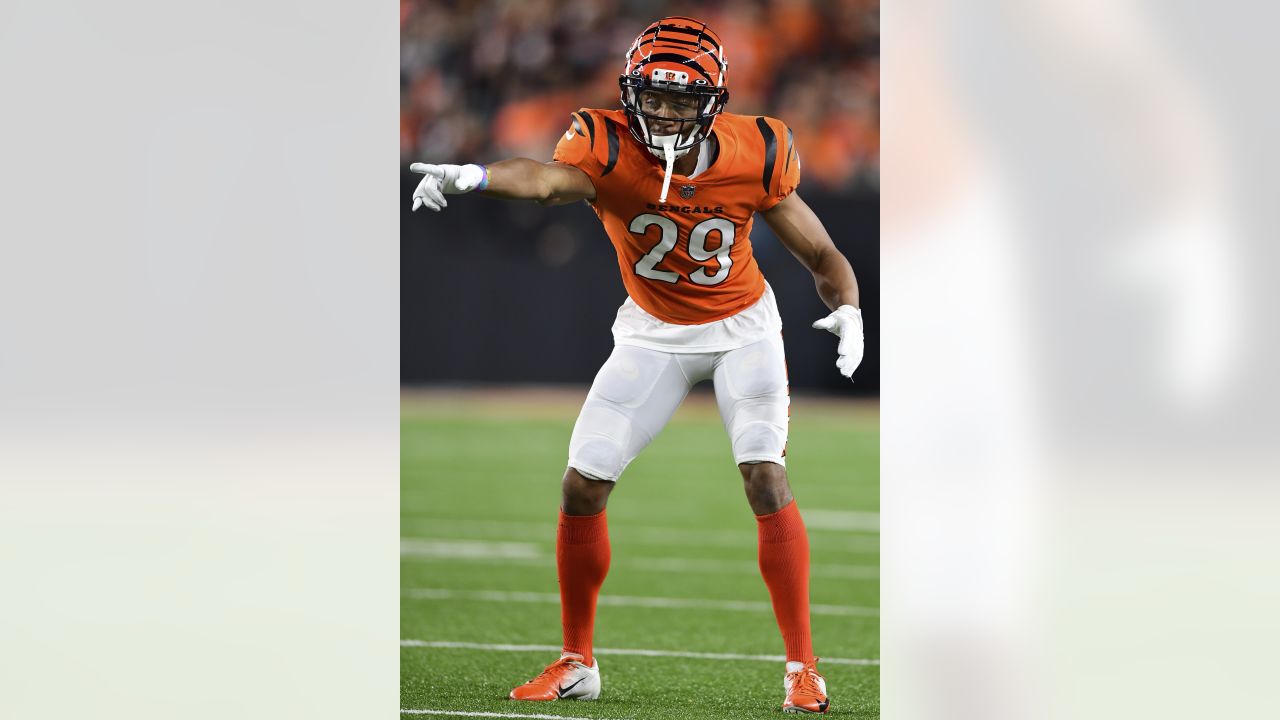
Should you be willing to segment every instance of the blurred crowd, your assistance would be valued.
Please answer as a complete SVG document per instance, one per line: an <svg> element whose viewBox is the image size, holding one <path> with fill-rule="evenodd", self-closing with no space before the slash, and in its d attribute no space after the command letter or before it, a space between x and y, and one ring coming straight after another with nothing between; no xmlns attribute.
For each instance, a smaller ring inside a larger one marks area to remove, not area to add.
<svg viewBox="0 0 1280 720"><path fill-rule="evenodd" d="M703 20L723 38L728 64L729 112L777 116L792 128L804 163L804 180L832 190L878 187L879 139L879 0L709 0L702 2L658 2L634 0L401 0L401 161L486 162L518 155L547 161L568 123L568 114L581 107L619 108L618 78L633 38L654 20L667 15L684 15Z"/></svg>

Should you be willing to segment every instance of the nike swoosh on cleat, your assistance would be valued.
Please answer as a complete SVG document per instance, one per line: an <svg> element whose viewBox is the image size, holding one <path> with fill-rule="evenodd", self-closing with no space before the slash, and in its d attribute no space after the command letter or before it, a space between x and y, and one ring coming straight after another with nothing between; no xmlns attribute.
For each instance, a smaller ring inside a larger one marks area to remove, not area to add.
<svg viewBox="0 0 1280 720"><path fill-rule="evenodd" d="M587 677L583 677L576 681L572 684L566 687L557 687L557 693L558 697L562 699L567 691L571 690L574 687L582 682Z"/></svg>

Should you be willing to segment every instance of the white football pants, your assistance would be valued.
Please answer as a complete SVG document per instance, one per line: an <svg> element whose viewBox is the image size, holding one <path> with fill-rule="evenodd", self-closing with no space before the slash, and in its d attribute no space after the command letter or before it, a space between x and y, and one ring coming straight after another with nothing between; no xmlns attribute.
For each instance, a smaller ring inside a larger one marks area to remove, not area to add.
<svg viewBox="0 0 1280 720"><path fill-rule="evenodd" d="M616 481L630 462L658 435L695 383L712 378L719 410L732 446L736 463L771 462L783 465L787 439L789 395L781 334L738 349L711 353L669 353L628 345L618 345L597 375L575 425L569 448L569 465L583 475L597 480Z"/></svg>

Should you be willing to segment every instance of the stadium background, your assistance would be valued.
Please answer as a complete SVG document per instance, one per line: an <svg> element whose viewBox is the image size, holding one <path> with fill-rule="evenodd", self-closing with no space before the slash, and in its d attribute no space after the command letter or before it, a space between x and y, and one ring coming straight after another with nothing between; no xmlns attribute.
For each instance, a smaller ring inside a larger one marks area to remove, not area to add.
<svg viewBox="0 0 1280 720"><path fill-rule="evenodd" d="M878 0L736 0L694 3L616 0L401 0L401 378L406 385L453 383L588 383L613 347L609 328L624 294L612 248L593 212L582 203L545 209L535 204L467 199L453 202L446 212L411 214L409 198L418 178L407 170L409 162L489 162L518 155L548 161L573 109L618 106L617 75L630 40L657 16L680 14L704 19L724 39L729 64L730 112L777 116L793 128L804 168L800 190L851 262L860 282L867 343L866 357L851 385L834 370L834 338L808 326L827 312L814 291L810 274L783 249L763 222L755 224L752 240L760 267L776 291L786 332L790 382L794 390L869 396L878 394L878 152L879 126Z"/></svg>

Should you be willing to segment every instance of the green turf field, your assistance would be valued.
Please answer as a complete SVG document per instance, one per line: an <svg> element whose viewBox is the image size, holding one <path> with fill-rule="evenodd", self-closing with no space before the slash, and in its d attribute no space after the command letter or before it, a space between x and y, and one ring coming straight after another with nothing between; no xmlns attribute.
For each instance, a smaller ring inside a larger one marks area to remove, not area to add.
<svg viewBox="0 0 1280 720"><path fill-rule="evenodd" d="M505 699L510 688L530 678L558 656L560 633L554 544L559 485L579 396L538 403L471 402L464 397L405 396L402 407L401 707L405 717L549 716L640 719L782 717L782 644L755 561L755 527L719 416L708 404L693 397L650 448L629 467L611 497L608 512L613 560L597 614L596 643L604 688L600 700L519 703ZM830 690L832 716L879 718L878 420L875 406L811 401L793 399L788 465L793 488L811 533L814 645ZM667 653L729 654L726 658L673 657Z"/></svg>

